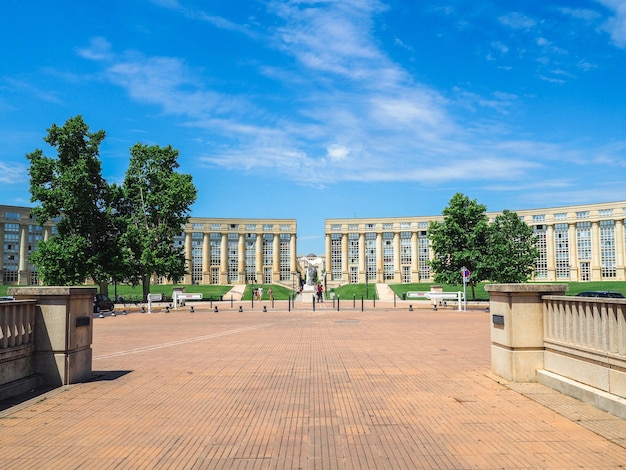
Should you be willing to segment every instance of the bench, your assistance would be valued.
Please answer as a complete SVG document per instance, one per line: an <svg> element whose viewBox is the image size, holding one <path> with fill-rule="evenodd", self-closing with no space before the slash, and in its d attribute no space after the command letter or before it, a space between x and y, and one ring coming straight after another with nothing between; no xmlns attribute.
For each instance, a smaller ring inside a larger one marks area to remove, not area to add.
<svg viewBox="0 0 626 470"><path fill-rule="evenodd" d="M424 292L414 291L406 293L406 298L425 298L429 299L433 301L433 309L437 311L437 304L441 305L441 301L444 301L444 306L447 300L458 300L458 310L462 310L463 293L462 291L454 292L436 292L428 291Z"/></svg>
<svg viewBox="0 0 626 470"><path fill-rule="evenodd" d="M179 305L184 305L185 300L200 300L204 297L202 293L193 293L177 292L173 292L173 302L175 310Z"/></svg>

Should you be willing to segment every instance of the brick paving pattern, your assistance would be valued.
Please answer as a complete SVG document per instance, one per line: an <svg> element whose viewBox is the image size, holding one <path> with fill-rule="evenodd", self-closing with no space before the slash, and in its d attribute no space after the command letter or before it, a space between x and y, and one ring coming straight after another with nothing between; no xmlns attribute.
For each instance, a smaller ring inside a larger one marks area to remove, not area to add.
<svg viewBox="0 0 626 470"><path fill-rule="evenodd" d="M242 314L223 301L217 314L208 306L149 314L134 313L94 320L94 381L62 388L0 412L0 469L297 469L410 469L623 468L626 464L626 449L618 444L624 437L623 421L595 410L590 419L613 434L613 441L559 413L557 407L569 407L570 399L532 383L517 389L490 374L490 315L481 310L462 312L452 310L368 308L363 312L349 303L338 313L329 302L310 309L287 310L285 304L262 313L262 302L245 303ZM543 395L546 403L528 397Z"/></svg>

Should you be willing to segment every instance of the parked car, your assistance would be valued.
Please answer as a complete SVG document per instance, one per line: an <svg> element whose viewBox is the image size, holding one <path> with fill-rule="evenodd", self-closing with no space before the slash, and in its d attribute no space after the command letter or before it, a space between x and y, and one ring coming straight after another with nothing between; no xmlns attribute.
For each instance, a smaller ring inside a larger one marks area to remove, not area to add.
<svg viewBox="0 0 626 470"><path fill-rule="evenodd" d="M625 298L625 296L619 292L605 291L586 291L578 293L577 296L584 297L607 298Z"/></svg>
<svg viewBox="0 0 626 470"><path fill-rule="evenodd" d="M113 312L115 308L112 300L108 296L101 294L96 294L94 297L94 313Z"/></svg>

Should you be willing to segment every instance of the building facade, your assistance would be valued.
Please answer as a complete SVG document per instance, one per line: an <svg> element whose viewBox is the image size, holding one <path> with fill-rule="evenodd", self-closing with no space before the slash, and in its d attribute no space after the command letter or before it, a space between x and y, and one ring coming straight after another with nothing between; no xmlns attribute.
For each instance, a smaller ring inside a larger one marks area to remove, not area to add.
<svg viewBox="0 0 626 470"><path fill-rule="evenodd" d="M182 282L186 284L219 284L226 285L252 283L270 283L291 286L297 271L296 241L297 227L295 219L229 219L192 218L174 242L185 250L189 273ZM30 255L36 248L37 242L55 234L56 227L53 221L41 227L30 213L30 208L15 206L0 206L0 237L3 249L0 268L3 285L35 285L39 283L36 266L29 262ZM154 283L167 283L165 278L155 278Z"/></svg>
<svg viewBox="0 0 626 470"><path fill-rule="evenodd" d="M534 281L586 281L625 280L624 258L626 243L624 224L626 216L626 201L619 202L516 211L520 218L532 228L537 238L537 246L540 254L536 262ZM325 223L325 247L329 286L351 283L377 282L392 283L411 283L432 281L429 261L433 256L428 237L428 228L431 221L443 221L443 216L357 219L327 219ZM487 213L491 221L499 213Z"/></svg>
<svg viewBox="0 0 626 470"><path fill-rule="evenodd" d="M178 241L185 249L189 273L184 280L184 284L218 284L227 285L251 283L280 284L291 285L297 273L297 225L295 219L231 219L191 218Z"/></svg>
<svg viewBox="0 0 626 470"><path fill-rule="evenodd" d="M215 284L226 285L256 283L292 285L301 270L297 254L297 225L295 219L221 219L192 217L175 242L185 250L189 273L182 282L186 284ZM626 201L608 203L516 211L520 218L534 230L540 255L536 261L534 281L579 281L626 280L625 258L626 238L624 223L626 216ZM427 232L430 222L443 220L442 216L416 216L399 218L343 219L326 219L325 224L325 248L324 265L321 270L328 287L349 283L380 282L391 283L411 283L433 281L428 261L433 257ZM29 208L16 206L0 206L0 238L3 250L0 265L3 285L33 285L39 283L36 267L28 261L38 241L54 235L56 229L54 221L41 226L32 218ZM166 279L155 279L154 283L166 283ZM487 213L491 220L499 213Z"/></svg>

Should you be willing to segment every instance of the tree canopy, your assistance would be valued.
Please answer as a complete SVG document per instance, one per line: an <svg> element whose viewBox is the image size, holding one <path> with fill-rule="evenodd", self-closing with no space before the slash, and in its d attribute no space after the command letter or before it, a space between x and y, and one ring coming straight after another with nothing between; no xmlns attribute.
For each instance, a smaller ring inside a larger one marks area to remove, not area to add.
<svg viewBox="0 0 626 470"><path fill-rule="evenodd" d="M486 207L460 193L456 193L452 198L443 212L443 221L433 221L429 227L429 236L432 244L433 258L430 263L434 276L434 282L448 284L458 284L462 279L461 271L463 267L470 269L471 275L468 283L472 289L472 295L475 299L474 289L476 284L488 276L489 271L484 262L487 252L487 235L488 219L486 213Z"/></svg>
<svg viewBox="0 0 626 470"><path fill-rule="evenodd" d="M472 289L472 297L475 298L475 285L484 280L501 283L523 282L528 280L534 269L534 263L538 255L532 229L519 218L516 213L506 210L490 224L486 212L487 207L457 192L443 211L443 221L431 222L429 229L429 235L433 252L433 258L430 263L436 282L448 284L459 284L462 280L461 269L466 267L471 273L468 283Z"/></svg>
<svg viewBox="0 0 626 470"><path fill-rule="evenodd" d="M167 277L176 281L182 278L186 272L186 263L184 249L174 245L175 237L181 233L190 216L190 207L196 199L197 191L192 181L191 175L175 172L179 165L177 161L178 151L170 147L149 146L139 143L131 147L131 159L124 181L124 203L120 211L125 220L126 230L123 237L124 246L128 248L127 262L130 268L127 272L127 279L135 284L142 283L144 296L149 292L149 281L152 274Z"/></svg>
<svg viewBox="0 0 626 470"><path fill-rule="evenodd" d="M32 211L41 226L51 219L56 221L57 232L39 243L30 260L37 266L40 277L45 284L70 285L82 284L89 278L100 285L101 291L106 291L108 282L112 279L144 285L144 296L149 292L149 279L152 274L178 280L184 276L186 269L184 250L173 245L175 237L181 234L197 192L190 175L178 173L178 151L169 146L163 147L137 144L131 148L131 158L123 185L108 184L101 174L100 145L105 137L105 131L91 132L80 115L69 119L61 128L53 124L44 140L57 150L57 157L46 157L40 149L28 154L31 197L32 202L41 203Z"/></svg>
<svg viewBox="0 0 626 470"><path fill-rule="evenodd" d="M48 239L40 241L31 259L38 268L38 274L45 284L72 285L84 283L88 277L97 283L106 283L110 276L111 262L118 248L113 203L119 194L114 186L109 185L102 177L99 147L105 136L105 131L91 132L79 115L69 119L62 127L52 124L44 141L56 149L57 157L46 157L41 149L26 155L30 162L29 167L31 202L39 201L41 205L33 209L32 213L41 225L50 220L56 220L56 234Z"/></svg>
<svg viewBox="0 0 626 470"><path fill-rule="evenodd" d="M534 270L534 265L539 254L532 228L522 221L516 213L505 209L502 214L498 215L490 225L488 233L488 243L489 249L485 263L490 267L490 273L488 277L492 282L503 283L517 283L527 281L531 276Z"/></svg>

